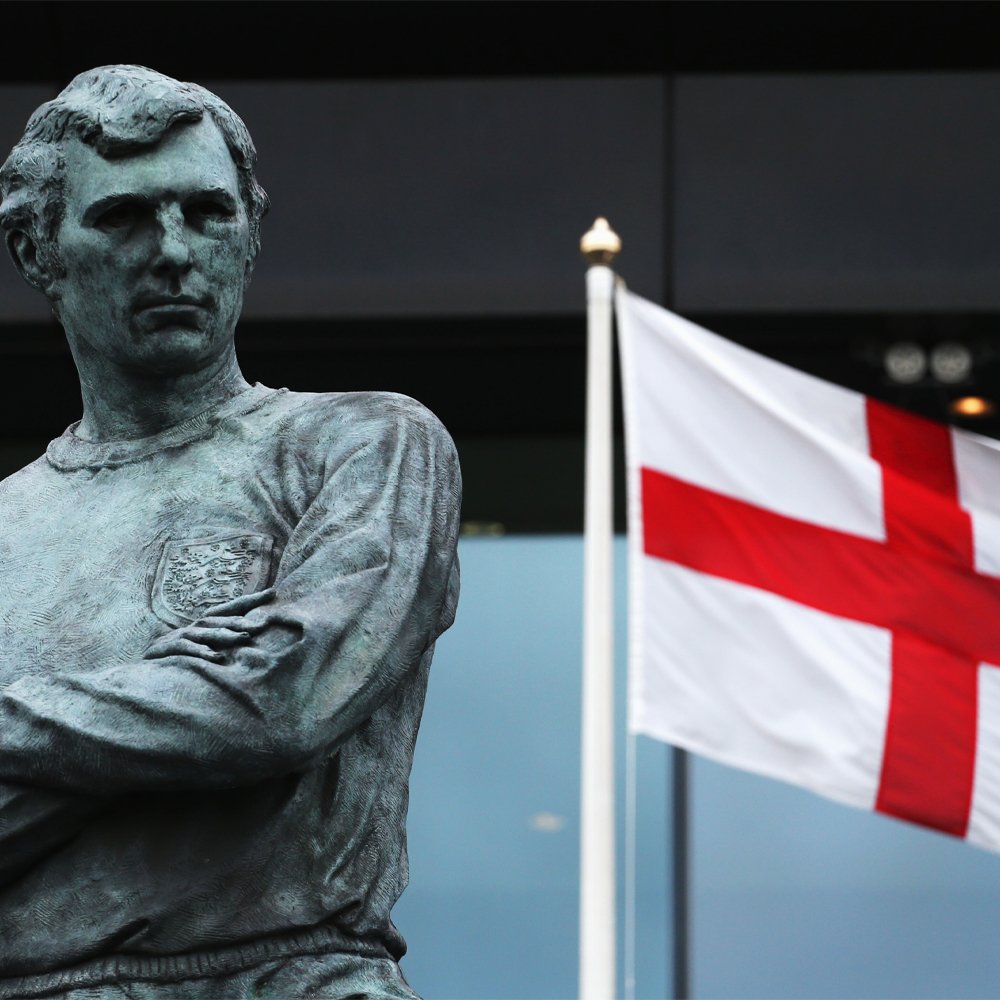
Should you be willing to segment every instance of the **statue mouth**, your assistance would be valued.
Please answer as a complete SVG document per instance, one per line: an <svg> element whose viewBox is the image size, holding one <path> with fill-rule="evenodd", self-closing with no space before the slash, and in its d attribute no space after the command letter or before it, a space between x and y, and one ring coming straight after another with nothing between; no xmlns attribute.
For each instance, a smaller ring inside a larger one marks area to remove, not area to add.
<svg viewBox="0 0 1000 1000"><path fill-rule="evenodd" d="M189 295L153 295L143 297L138 300L136 311L161 310L175 310L206 309L211 301L206 297L197 297Z"/></svg>
<svg viewBox="0 0 1000 1000"><path fill-rule="evenodd" d="M211 309L211 301L190 296L158 296L141 299L135 309L134 315L140 329L149 332L165 331L171 329L203 330L210 321Z"/></svg>
<svg viewBox="0 0 1000 1000"><path fill-rule="evenodd" d="M153 295L140 298L137 303L134 314L142 327L148 330L159 330L176 327L198 330L205 327L212 302L210 298L187 295Z"/></svg>

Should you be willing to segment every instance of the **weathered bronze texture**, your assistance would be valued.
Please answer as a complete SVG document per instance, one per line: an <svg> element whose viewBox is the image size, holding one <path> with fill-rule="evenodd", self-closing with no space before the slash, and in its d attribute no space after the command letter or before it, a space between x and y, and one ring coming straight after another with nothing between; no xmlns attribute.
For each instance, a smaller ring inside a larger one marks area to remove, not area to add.
<svg viewBox="0 0 1000 1000"><path fill-rule="evenodd" d="M35 114L0 172L0 225L19 273L46 296L67 337L80 377L84 414L41 457L0 484L0 997L342 997L413 998L397 963L406 948L389 915L407 880L405 821L409 772L435 638L452 623L458 596L457 533L461 484L453 443L437 420L416 401L390 393L300 393L247 384L236 361L234 332L257 252L267 199L254 176L255 150L244 124L216 95L141 67L111 65L82 74Z"/></svg>

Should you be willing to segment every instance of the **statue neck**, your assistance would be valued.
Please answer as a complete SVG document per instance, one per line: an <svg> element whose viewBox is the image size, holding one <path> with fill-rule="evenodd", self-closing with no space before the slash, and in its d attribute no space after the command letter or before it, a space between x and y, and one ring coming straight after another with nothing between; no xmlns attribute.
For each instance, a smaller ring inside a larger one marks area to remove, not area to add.
<svg viewBox="0 0 1000 1000"><path fill-rule="evenodd" d="M164 375L125 369L103 358L88 356L88 350L74 347L73 353L80 377L84 413L75 435L85 440L99 442L149 437L222 404L247 389L248 385L239 367L231 343L227 351L197 370L178 374Z"/></svg>

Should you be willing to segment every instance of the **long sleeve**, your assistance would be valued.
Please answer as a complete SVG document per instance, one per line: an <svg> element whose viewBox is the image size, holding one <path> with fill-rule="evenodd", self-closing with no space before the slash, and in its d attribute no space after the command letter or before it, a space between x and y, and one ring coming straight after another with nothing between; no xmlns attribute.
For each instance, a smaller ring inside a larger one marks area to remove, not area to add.
<svg viewBox="0 0 1000 1000"><path fill-rule="evenodd" d="M305 768L326 757L393 691L454 617L458 583L456 548L461 480L453 444L436 419L423 410L397 409L374 421L345 454L338 454L320 489L289 538L277 571L275 601L250 613L266 626L252 641L231 651L223 664L182 656L113 665L83 674L43 670L21 678L0 692L0 780L101 795L150 788L230 787Z"/></svg>

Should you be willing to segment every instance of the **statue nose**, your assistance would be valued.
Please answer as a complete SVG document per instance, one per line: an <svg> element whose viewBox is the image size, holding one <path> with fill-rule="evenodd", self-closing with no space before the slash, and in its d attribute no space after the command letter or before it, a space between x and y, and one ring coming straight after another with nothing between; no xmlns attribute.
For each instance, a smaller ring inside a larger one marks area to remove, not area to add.
<svg viewBox="0 0 1000 1000"><path fill-rule="evenodd" d="M186 271L191 266L191 248L182 212L158 212L157 226L156 267L176 271Z"/></svg>

